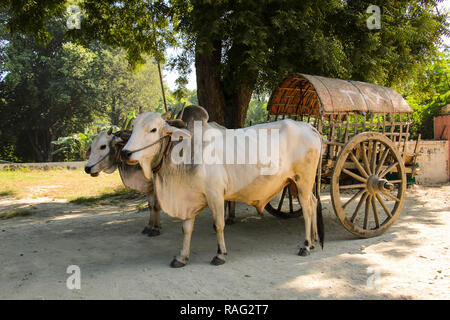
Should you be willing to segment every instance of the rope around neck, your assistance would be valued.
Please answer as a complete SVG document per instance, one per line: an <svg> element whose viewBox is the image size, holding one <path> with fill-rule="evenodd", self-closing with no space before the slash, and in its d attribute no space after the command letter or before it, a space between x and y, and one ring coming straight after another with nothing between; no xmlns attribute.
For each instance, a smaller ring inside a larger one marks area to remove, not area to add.
<svg viewBox="0 0 450 320"><path fill-rule="evenodd" d="M109 156L109 151L107 154L94 164L95 165L89 166L92 168L101 162L108 156Z"/></svg>
<svg viewBox="0 0 450 320"><path fill-rule="evenodd" d="M162 137L156 141L152 143L137 149L130 151L128 151L130 154L138 152L148 148L160 142L165 138L168 137L170 138L170 135L166 135Z"/></svg>

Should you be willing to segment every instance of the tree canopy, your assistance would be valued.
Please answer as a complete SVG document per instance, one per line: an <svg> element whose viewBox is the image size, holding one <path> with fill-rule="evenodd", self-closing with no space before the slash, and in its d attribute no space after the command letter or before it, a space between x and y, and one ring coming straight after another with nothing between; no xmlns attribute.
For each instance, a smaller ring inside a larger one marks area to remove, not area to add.
<svg viewBox="0 0 450 320"><path fill-rule="evenodd" d="M420 133L424 139L434 139L433 118L438 115L441 108L450 103L450 53L448 50L438 55L427 67L426 70L417 77L414 81L410 81L405 87L403 91L408 103L415 111L413 115L415 120L411 132L414 139Z"/></svg>
<svg viewBox="0 0 450 320"><path fill-rule="evenodd" d="M442 34L449 34L445 13L439 13L435 6L442 1L420 0L378 0L374 1L350 0L173 0L148 2L144 0L114 1L82 0L75 2L80 5L83 16L80 29L68 30L68 36L82 43L95 39L111 46L124 48L130 61L139 62L145 53L161 59L160 53L166 45L182 47L180 53L170 63L185 76L192 62L196 68L198 102L210 112L211 119L231 128L243 126L250 100L254 93L266 92L288 72L297 72L364 81L395 87L400 86L420 73L436 54ZM38 5L33 0L20 0L21 6L15 5L16 1L9 0L3 5L11 11L14 18L9 21L11 30L29 29L31 9L42 13L38 21L45 20L49 12L61 10L60 6L44 1ZM368 29L366 22L371 14L366 12L369 5L378 5L381 10L381 29ZM36 32L40 32L42 24L38 23ZM62 5L63 1L54 2Z"/></svg>
<svg viewBox="0 0 450 320"><path fill-rule="evenodd" d="M69 41L65 36L66 31L65 18L60 16L47 21L47 27L51 40L44 44L29 34L0 32L0 54L2 62L0 66L0 136L1 146L0 155L2 159L15 160L19 159L41 161L49 161L53 159L52 153L54 146L51 142L63 135L84 130L87 125L95 120L121 126L128 112L141 110L149 111L151 106L157 107L160 102L159 80L156 68L151 59L147 58L138 71L134 72L128 65L125 53L119 49L112 49L94 42L87 48Z"/></svg>

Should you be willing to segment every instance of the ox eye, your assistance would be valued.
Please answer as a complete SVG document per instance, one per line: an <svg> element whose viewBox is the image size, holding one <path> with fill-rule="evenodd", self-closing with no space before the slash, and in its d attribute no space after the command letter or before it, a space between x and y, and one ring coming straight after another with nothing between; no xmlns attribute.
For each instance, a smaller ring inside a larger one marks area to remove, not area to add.
<svg viewBox="0 0 450 320"><path fill-rule="evenodd" d="M99 148L102 150L106 149L106 145L103 145Z"/></svg>
<svg viewBox="0 0 450 320"><path fill-rule="evenodd" d="M158 129L154 128L149 132L156 132L157 130Z"/></svg>

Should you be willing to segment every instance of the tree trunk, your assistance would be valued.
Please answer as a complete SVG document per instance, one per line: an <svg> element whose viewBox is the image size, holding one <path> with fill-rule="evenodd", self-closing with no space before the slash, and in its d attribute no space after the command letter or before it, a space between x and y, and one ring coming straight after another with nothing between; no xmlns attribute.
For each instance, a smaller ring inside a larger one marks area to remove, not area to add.
<svg viewBox="0 0 450 320"><path fill-rule="evenodd" d="M227 83L227 80L221 79L220 71L221 63L221 42L218 41L212 44L212 53L205 50L200 50L196 47L195 61L197 85L197 94L199 105L203 107L208 111L210 121L214 121L228 128L242 128L245 124L245 120L249 104L253 91L253 83L236 89L232 89L230 94L225 93L235 86L231 83Z"/></svg>
<svg viewBox="0 0 450 320"><path fill-rule="evenodd" d="M37 135L36 131L31 131L33 132L28 131L30 132L27 132L27 136L34 152L36 157L36 162L44 162L44 158L42 153L39 147L37 140Z"/></svg>
<svg viewBox="0 0 450 320"><path fill-rule="evenodd" d="M224 126L231 129L240 128L244 127L245 123L246 116L248 108L251 98L253 90L251 89L246 89L242 88L233 93L230 97L227 96L226 100L226 104L227 108L225 113Z"/></svg>
<svg viewBox="0 0 450 320"><path fill-rule="evenodd" d="M27 133L28 138L31 146L34 152L36 162L49 162L53 161L53 156L52 154L54 147L51 143L53 139L52 133L47 132L43 132L38 130L34 130Z"/></svg>
<svg viewBox="0 0 450 320"><path fill-rule="evenodd" d="M197 87L197 96L199 103L199 105L205 108L209 114L210 121L215 121L221 125L225 125L225 98L223 92L222 84L220 78L220 69L219 71L221 56L221 46L220 41L213 44L213 51L209 52L200 49L196 45L195 60Z"/></svg>

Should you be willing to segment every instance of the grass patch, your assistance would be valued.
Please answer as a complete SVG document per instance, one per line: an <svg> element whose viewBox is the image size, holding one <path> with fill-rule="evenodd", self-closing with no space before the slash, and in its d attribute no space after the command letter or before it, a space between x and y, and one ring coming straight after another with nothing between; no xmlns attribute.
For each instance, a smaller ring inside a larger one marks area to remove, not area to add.
<svg viewBox="0 0 450 320"><path fill-rule="evenodd" d="M9 190L3 190L1 191L0 192L0 197L14 197L16 193L15 191Z"/></svg>
<svg viewBox="0 0 450 320"><path fill-rule="evenodd" d="M123 186L118 171L112 174L107 174L101 173L99 177L94 178L84 173L82 169L72 170L58 168L50 170L27 169L19 170L0 170L0 194L9 195L19 199L24 198L32 198L45 197L59 199L66 199L68 200L80 197L96 197L101 196L106 193L114 193L118 188Z"/></svg>
<svg viewBox="0 0 450 320"><path fill-rule="evenodd" d="M136 210L139 212L144 211L148 209L148 205L145 203L141 204L140 204L136 206Z"/></svg>
<svg viewBox="0 0 450 320"><path fill-rule="evenodd" d="M32 211L25 209L16 209L14 210L0 212L0 219L8 219L21 216L28 216L33 214Z"/></svg>
<svg viewBox="0 0 450 320"><path fill-rule="evenodd" d="M125 200L129 200L138 198L142 196L141 194L133 190L125 188L126 187L121 187L112 192L105 192L97 196L83 196L74 198L69 200L70 203L80 205L92 205L100 203L107 202L114 204L116 204L121 201Z"/></svg>

